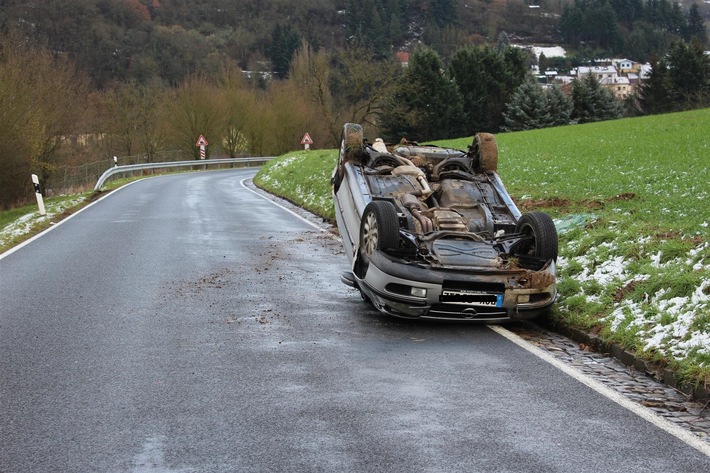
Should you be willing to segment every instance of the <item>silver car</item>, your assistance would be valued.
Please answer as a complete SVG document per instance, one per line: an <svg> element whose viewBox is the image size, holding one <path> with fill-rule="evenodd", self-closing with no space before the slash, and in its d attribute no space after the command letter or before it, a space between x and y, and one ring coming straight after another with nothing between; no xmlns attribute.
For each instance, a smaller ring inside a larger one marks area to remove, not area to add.
<svg viewBox="0 0 710 473"><path fill-rule="evenodd" d="M359 124L345 124L343 130L339 158L332 176L332 188L337 223L351 268L340 277L344 283L360 290L362 297L382 312L399 317L450 320L502 321L534 318L555 302L557 294L556 284L557 234L552 218L542 212L521 213L507 192L497 172L498 150L493 134L477 133L468 151L405 142L388 146L378 139L371 143L366 140Z"/></svg>

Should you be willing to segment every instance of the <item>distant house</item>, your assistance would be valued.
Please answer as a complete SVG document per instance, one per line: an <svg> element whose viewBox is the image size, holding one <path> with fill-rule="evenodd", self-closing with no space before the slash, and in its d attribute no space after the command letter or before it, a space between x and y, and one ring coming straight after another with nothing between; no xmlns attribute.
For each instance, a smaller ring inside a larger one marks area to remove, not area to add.
<svg viewBox="0 0 710 473"><path fill-rule="evenodd" d="M607 66L581 66L576 69L572 71L572 75L575 75L580 78L586 75L591 74L598 80L611 79L618 77L618 73L617 69L612 65Z"/></svg>
<svg viewBox="0 0 710 473"><path fill-rule="evenodd" d="M614 94L616 98L620 100L624 100L631 96L633 92L633 88L628 77L622 76L618 76L613 78L604 78L600 80L600 84L611 90Z"/></svg>
<svg viewBox="0 0 710 473"><path fill-rule="evenodd" d="M410 55L408 51L397 51L395 54L396 58L399 60L400 64L404 67L408 67L409 59L409 55Z"/></svg>
<svg viewBox="0 0 710 473"><path fill-rule="evenodd" d="M628 59L613 59L613 64L618 70L620 74L625 75L638 72L640 64Z"/></svg>

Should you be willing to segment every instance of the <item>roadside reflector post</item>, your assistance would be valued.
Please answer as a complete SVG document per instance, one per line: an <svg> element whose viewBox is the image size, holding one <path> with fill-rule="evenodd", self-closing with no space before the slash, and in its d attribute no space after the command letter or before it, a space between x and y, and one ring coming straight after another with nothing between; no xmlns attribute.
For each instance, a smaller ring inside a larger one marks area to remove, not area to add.
<svg viewBox="0 0 710 473"><path fill-rule="evenodd" d="M41 193L38 176L35 174L31 175L37 202L39 209L40 215L46 215L46 211L43 200L43 197Z"/></svg>
<svg viewBox="0 0 710 473"><path fill-rule="evenodd" d="M114 167L117 167L118 165L118 160L117 156L114 156L113 159L114 163Z"/></svg>

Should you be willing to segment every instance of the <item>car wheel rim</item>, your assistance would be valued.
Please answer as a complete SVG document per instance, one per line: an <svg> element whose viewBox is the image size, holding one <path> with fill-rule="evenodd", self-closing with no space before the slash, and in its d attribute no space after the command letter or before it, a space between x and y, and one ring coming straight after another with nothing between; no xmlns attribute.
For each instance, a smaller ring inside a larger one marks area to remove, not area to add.
<svg viewBox="0 0 710 473"><path fill-rule="evenodd" d="M367 256L371 256L373 253L377 245L378 235L377 223L375 215L370 213L366 216L363 239L364 251Z"/></svg>
<svg viewBox="0 0 710 473"><path fill-rule="evenodd" d="M528 248L527 254L532 255L537 255L537 243L534 230L531 226L526 224L522 229L525 234L531 238L531 241Z"/></svg>

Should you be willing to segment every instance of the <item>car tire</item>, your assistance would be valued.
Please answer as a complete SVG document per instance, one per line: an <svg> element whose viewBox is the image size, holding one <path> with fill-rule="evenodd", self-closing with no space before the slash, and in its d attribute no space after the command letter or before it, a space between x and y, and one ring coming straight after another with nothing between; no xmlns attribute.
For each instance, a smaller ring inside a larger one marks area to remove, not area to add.
<svg viewBox="0 0 710 473"><path fill-rule="evenodd" d="M371 155L369 167L373 168L377 168L383 166L394 168L402 164L397 158L396 156L384 153L380 153L372 156Z"/></svg>
<svg viewBox="0 0 710 473"><path fill-rule="evenodd" d="M525 234L533 238L522 250L522 254L538 257L547 260L551 259L556 261L558 254L558 235L553 221L549 215L543 212L536 211L523 214L518 221L516 227L516 232Z"/></svg>
<svg viewBox="0 0 710 473"><path fill-rule="evenodd" d="M364 153L365 146L364 143L364 133L361 125L352 123L346 123L343 128L341 139L341 152L344 158L348 159L354 156L359 157Z"/></svg>
<svg viewBox="0 0 710 473"><path fill-rule="evenodd" d="M358 124L346 123L341 133L341 146L338 164L331 178L331 184L333 187L333 192L337 193L344 177L344 171L343 166L346 161L363 161L363 156L367 156L365 151L364 136L362 126Z"/></svg>
<svg viewBox="0 0 710 473"><path fill-rule="evenodd" d="M397 212L395 207L391 202L385 201L372 201L366 206L361 219L360 238L360 254L364 262L368 263L375 250L383 250L389 248L396 248L399 243L399 225Z"/></svg>
<svg viewBox="0 0 710 473"><path fill-rule="evenodd" d="M498 147L494 135L487 133L477 133L474 138L474 148L477 155L480 169L486 172L497 172L498 156Z"/></svg>

